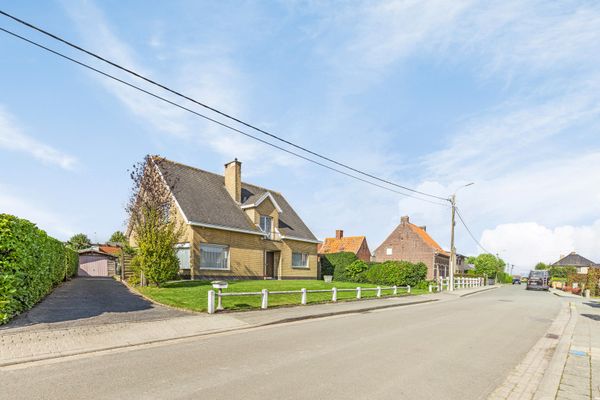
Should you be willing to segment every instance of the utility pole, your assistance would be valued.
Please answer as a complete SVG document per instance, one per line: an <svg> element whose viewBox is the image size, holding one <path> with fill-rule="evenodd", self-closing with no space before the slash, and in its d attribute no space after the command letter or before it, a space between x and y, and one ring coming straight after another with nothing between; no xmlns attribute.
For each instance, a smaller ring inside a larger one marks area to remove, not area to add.
<svg viewBox="0 0 600 400"><path fill-rule="evenodd" d="M459 189L470 186L475 183L471 182L458 188L451 196L448 200L451 204L451 244L450 242L451 251L449 263L449 272L448 276L449 280L448 288L449 292L454 290L454 275L456 264L456 251L454 241L455 243L455 225L456 203L456 194Z"/></svg>
<svg viewBox="0 0 600 400"><path fill-rule="evenodd" d="M451 251L449 263L449 281L448 290L453 292L454 288L454 273L456 257L456 251L454 242L455 230L455 217L456 199L456 195L454 194L450 197L451 209L451 244L450 242Z"/></svg>

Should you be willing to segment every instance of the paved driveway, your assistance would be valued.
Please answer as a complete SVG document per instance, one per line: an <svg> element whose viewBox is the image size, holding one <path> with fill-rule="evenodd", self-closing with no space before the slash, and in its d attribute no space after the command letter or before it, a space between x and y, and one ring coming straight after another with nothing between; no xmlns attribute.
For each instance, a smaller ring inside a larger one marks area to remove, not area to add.
<svg viewBox="0 0 600 400"><path fill-rule="evenodd" d="M20 315L8 324L0 328L5 329L29 327L34 329L52 327L62 327L131 322L151 321L189 315L188 313L156 305L133 293L123 284L111 278L87 278L79 277L63 284L54 290L51 294L29 311Z"/></svg>

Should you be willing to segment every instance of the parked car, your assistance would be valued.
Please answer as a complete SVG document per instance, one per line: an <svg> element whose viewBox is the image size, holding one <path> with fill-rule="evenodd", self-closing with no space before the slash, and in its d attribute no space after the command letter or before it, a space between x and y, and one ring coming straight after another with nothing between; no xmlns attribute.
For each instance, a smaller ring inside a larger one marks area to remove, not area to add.
<svg viewBox="0 0 600 400"><path fill-rule="evenodd" d="M520 285L521 283L521 278L519 277L513 277L512 283L513 285L516 284Z"/></svg>
<svg viewBox="0 0 600 400"><path fill-rule="evenodd" d="M530 272L527 282L526 290L549 290L549 275L547 270L534 270Z"/></svg>

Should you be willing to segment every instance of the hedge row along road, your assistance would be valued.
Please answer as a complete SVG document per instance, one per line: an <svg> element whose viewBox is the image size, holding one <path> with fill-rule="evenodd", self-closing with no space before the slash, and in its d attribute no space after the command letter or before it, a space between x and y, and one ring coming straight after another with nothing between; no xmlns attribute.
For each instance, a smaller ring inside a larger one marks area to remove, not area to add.
<svg viewBox="0 0 600 400"><path fill-rule="evenodd" d="M62 281L76 274L78 267L78 253L65 246L62 242L49 236L30 221L6 214L0 214L0 324L6 323L14 316L29 309L49 293Z"/></svg>

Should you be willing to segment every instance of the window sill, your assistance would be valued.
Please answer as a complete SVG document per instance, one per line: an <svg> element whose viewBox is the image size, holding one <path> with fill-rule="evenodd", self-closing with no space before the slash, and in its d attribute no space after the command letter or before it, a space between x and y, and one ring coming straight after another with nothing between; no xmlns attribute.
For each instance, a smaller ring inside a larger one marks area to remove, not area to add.
<svg viewBox="0 0 600 400"><path fill-rule="evenodd" d="M293 266L290 268L295 269L301 269L308 270L311 268L308 266Z"/></svg>
<svg viewBox="0 0 600 400"><path fill-rule="evenodd" d="M230 268L222 269L224 268L213 268L199 267L198 270L202 270L217 271L224 271L229 272L230 270Z"/></svg>

